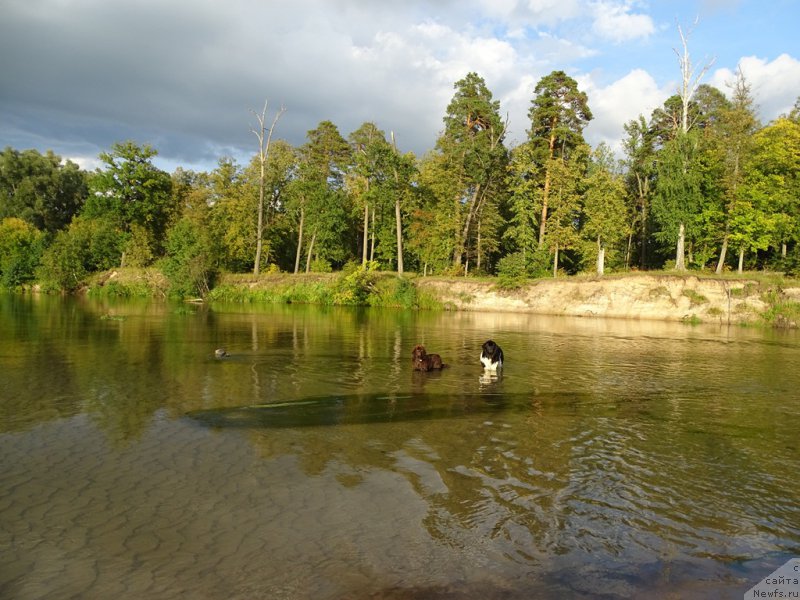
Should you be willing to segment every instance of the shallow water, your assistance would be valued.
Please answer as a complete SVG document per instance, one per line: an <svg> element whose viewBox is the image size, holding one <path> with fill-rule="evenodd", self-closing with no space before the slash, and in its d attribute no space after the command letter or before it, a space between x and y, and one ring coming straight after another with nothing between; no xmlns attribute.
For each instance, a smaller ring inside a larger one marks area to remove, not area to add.
<svg viewBox="0 0 800 600"><path fill-rule="evenodd" d="M440 313L285 306L204 308L145 303L0 297L0 597L5 598L611 598L736 598L800 550L800 334L793 332L503 314ZM484 377L478 359L481 343L491 336L505 349L506 365L498 378ZM412 373L410 351L417 342L440 354L449 366L440 373ZM232 356L216 361L213 350L222 345Z"/></svg>

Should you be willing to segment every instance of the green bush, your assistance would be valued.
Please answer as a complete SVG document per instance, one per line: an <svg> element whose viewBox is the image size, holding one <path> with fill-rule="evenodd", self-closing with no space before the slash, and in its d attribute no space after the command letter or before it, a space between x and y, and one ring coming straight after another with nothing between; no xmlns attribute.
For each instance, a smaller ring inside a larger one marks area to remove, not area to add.
<svg viewBox="0 0 800 600"><path fill-rule="evenodd" d="M529 276L526 259L522 252L517 252L505 256L499 260L497 268L498 274L498 283L499 287L509 289L521 287Z"/></svg>
<svg viewBox="0 0 800 600"><path fill-rule="evenodd" d="M28 223L18 218L8 218L0 221L0 284L7 288L15 288L33 280L35 276L35 271L40 261L43 251L45 238L44 234Z"/></svg>
<svg viewBox="0 0 800 600"><path fill-rule="evenodd" d="M355 266L352 262L345 265L341 274L337 279L333 288L333 303L337 305L355 305L362 306L368 304L368 298L374 290L377 279L377 263L370 261L363 265Z"/></svg>
<svg viewBox="0 0 800 600"><path fill-rule="evenodd" d="M81 239L73 235L68 230L57 233L53 242L43 254L40 267L37 274L45 291L71 291L77 289L88 273L85 265L86 249L83 245Z"/></svg>
<svg viewBox="0 0 800 600"><path fill-rule="evenodd" d="M170 284L169 294L175 297L206 296L213 285L216 276L216 272L212 265L203 234L195 224L187 219L181 219L169 232L167 237L166 248L167 255L161 264L161 270L167 278Z"/></svg>

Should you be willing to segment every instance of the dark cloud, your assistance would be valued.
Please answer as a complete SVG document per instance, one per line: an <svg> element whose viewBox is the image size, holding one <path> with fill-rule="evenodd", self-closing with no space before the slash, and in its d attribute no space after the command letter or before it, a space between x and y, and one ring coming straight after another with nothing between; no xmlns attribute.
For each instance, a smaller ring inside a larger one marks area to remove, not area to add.
<svg viewBox="0 0 800 600"><path fill-rule="evenodd" d="M497 2L490 0L375 2L371 0L328 0L196 2L191 0L6 0L0 10L0 146L51 149L66 157L92 159L118 141L130 139L155 146L165 164L209 169L225 154L244 161L256 151L253 110L260 110L268 98L272 115L282 104L286 109L275 134L297 145L321 120L332 120L345 136L368 120L397 135L399 148L421 154L433 147L454 82L473 70L483 76L511 119L511 131L524 136L527 109L536 79L556 68L579 74L581 62L590 56L602 59L602 50L592 46L591 21L606 13L625 23L629 3L619 1ZM569 40L548 27L569 22ZM634 94L628 101L632 119L640 109ZM597 94L614 88L609 81L593 86ZM625 112L616 104L613 119ZM595 110L596 121L604 120L603 112ZM631 67L615 76L620 80Z"/></svg>

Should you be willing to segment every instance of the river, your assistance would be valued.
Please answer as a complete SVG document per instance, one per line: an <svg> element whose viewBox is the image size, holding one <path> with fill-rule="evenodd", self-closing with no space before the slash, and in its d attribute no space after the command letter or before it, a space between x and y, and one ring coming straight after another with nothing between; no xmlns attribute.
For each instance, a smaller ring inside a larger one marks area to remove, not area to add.
<svg viewBox="0 0 800 600"><path fill-rule="evenodd" d="M736 598L800 551L800 332L703 325L474 312L424 312L296 306L202 306L67 298L0 296L0 597L5 599L76 598L326 599L353 598ZM479 362L480 344L490 337L502 346L507 362L497 377L486 375ZM420 342L448 363L442 372L411 372L411 349ZM230 354L219 361L213 351L220 346Z"/></svg>

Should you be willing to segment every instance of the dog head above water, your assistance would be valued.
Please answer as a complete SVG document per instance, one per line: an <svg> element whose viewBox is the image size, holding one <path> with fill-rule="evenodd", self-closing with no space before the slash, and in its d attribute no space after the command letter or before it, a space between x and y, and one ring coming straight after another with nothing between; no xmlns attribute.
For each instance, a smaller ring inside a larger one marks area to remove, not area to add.
<svg viewBox="0 0 800 600"><path fill-rule="evenodd" d="M482 350L480 358L481 362L486 369L497 369L498 367L502 367L503 359L504 358L502 349L492 340L487 340L482 346Z"/></svg>
<svg viewBox="0 0 800 600"><path fill-rule="evenodd" d="M423 346L418 344L414 348L412 352L412 365L414 370L425 371L429 371L435 369L440 369L444 367L441 358L438 354L428 354Z"/></svg>

